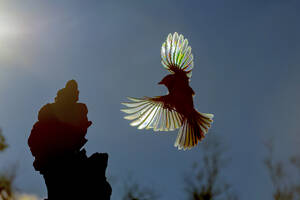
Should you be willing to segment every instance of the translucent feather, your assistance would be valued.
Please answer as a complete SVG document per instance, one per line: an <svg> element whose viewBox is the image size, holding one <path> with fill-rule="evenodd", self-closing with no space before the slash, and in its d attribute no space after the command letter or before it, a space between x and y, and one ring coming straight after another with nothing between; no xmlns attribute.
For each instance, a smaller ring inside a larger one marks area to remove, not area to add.
<svg viewBox="0 0 300 200"><path fill-rule="evenodd" d="M191 52L191 48L188 44L188 40L184 38L184 36L175 32L173 35L169 34L166 40L162 45L161 50L161 57L162 61L161 62L164 68L168 69L169 71L174 72L174 67L187 73L188 77L191 77L191 70L193 69L194 65L193 60L193 56Z"/></svg>
<svg viewBox="0 0 300 200"><path fill-rule="evenodd" d="M174 110L164 107L164 103L155 99L146 97L141 99L137 98L128 98L132 102L121 103L129 108L120 109L127 114L124 118L128 120L134 120L129 124L132 126L138 126L138 129L144 129L144 128L148 129L153 128L154 131L169 131L174 130L179 128L181 124L181 118L179 113Z"/></svg>

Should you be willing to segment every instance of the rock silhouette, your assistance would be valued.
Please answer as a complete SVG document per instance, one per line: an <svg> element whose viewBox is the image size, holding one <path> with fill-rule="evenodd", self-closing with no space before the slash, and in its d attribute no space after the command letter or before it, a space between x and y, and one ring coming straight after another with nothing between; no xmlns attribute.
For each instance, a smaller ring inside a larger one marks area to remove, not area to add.
<svg viewBox="0 0 300 200"><path fill-rule="evenodd" d="M59 90L55 98L55 102L44 105L40 110L38 116L38 120L33 127L28 142L32 154L35 158L33 165L35 169L41 173L44 177L48 192L48 200L61 199L99 199L103 200L110 199L111 192L111 188L105 177L105 172L107 165L108 157L108 153L96 153L89 157L86 156L86 151L82 148L87 141L85 137L88 127L93 123L87 119L88 110L85 104L81 103L77 103L79 96L78 86L75 80L69 80L64 88Z"/></svg>

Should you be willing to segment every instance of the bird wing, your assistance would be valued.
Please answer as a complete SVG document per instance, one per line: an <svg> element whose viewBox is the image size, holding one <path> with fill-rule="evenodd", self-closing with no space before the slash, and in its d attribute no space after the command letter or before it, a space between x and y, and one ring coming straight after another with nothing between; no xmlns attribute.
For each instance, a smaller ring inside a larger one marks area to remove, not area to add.
<svg viewBox="0 0 300 200"><path fill-rule="evenodd" d="M130 120L135 120L130 123L131 126L138 126L138 129L151 129L151 128L155 131L169 131L177 129L181 127L183 117L173 108L165 103L164 99L165 96L160 97L156 97L152 98L148 97L140 98L133 98L127 97L132 102L121 103L129 108L120 110L130 115L128 115L123 118Z"/></svg>
<svg viewBox="0 0 300 200"><path fill-rule="evenodd" d="M188 44L188 40L184 38L182 34L178 35L176 31L173 35L170 33L167 38L165 42L162 44L161 51L161 57L162 61L161 62L164 67L168 70L173 73L178 70L182 71L181 70L186 72L188 77L191 78L192 74L192 70L194 65L193 58L193 56L191 52L191 48Z"/></svg>

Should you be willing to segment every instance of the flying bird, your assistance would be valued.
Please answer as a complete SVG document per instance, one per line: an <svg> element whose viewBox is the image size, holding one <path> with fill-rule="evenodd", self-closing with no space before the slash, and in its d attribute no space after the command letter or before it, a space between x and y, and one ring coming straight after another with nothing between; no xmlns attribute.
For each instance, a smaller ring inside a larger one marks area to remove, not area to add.
<svg viewBox="0 0 300 200"><path fill-rule="evenodd" d="M178 134L174 146L180 149L190 149L198 144L205 136L213 121L214 114L202 113L198 112L194 107L193 99L194 93L193 89L189 86L189 81L192 75L192 71L194 64L190 46L184 36L175 32L173 35L169 34L166 40L162 45L161 50L161 62L164 68L165 68L171 73L165 77L157 84L162 84L166 86L169 92L167 95L162 96L137 98L127 97L131 102L121 103L129 108L127 108L120 110L130 115L125 116L124 119L133 120L130 124L132 126L137 126L138 129L152 129L155 131L171 131L179 128Z"/></svg>

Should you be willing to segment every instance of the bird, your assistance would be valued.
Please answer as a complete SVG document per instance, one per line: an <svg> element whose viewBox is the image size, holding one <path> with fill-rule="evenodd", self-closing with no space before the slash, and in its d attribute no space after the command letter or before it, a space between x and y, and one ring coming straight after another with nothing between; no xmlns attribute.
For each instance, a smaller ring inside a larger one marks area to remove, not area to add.
<svg viewBox="0 0 300 200"><path fill-rule="evenodd" d="M163 96L137 98L127 97L131 101L121 103L127 107L120 110L128 114L123 118L133 121L129 124L132 126L137 126L138 129L152 129L155 131L171 131L179 129L177 137L174 144L179 150L186 150L195 147L204 138L212 124L214 115L212 114L199 112L195 109L193 100L195 93L189 84L190 79L192 75L192 70L194 66L193 55L187 39L183 35L176 32L173 34L168 34L166 41L162 44L161 51L161 63L170 73L161 80L158 84L166 86L168 90L168 94Z"/></svg>

